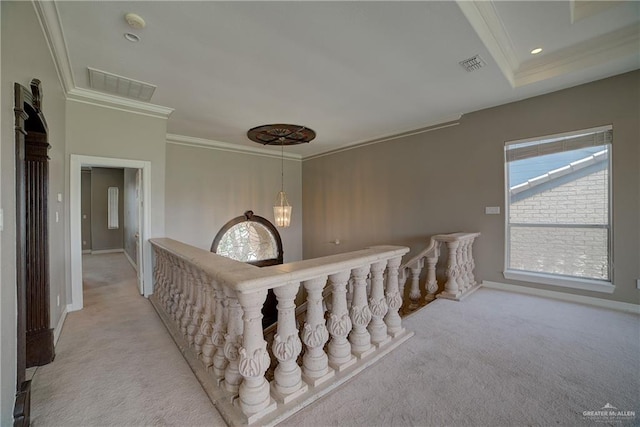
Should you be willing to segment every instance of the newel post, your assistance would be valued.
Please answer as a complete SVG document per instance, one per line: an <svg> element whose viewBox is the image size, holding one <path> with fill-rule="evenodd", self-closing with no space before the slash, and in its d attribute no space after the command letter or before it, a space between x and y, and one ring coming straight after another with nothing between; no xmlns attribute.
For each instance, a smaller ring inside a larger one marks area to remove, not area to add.
<svg viewBox="0 0 640 427"><path fill-rule="evenodd" d="M261 310L267 295L267 289L247 293L238 293L238 298L244 312L243 319L244 323L243 342L239 352L238 368L243 380L239 388L239 400L241 409L248 416L259 413L263 415L265 410L275 409L275 402L270 399L270 387L264 375L270 364L270 358L266 348L268 343L264 340L262 325L262 315Z"/></svg>

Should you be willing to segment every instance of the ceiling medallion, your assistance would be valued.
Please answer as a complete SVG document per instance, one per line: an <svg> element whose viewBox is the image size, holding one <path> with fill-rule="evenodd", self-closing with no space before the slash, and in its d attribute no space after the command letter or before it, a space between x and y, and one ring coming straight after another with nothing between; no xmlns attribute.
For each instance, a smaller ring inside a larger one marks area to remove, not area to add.
<svg viewBox="0 0 640 427"><path fill-rule="evenodd" d="M289 124L269 124L252 128L247 133L248 138L253 141L265 145L295 145L304 143L308 143L316 137L315 131L304 126Z"/></svg>

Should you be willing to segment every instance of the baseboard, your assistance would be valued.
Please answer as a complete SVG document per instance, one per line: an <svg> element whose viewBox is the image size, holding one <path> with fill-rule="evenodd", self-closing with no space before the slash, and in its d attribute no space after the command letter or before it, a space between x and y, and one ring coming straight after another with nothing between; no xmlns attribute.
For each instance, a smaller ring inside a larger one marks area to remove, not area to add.
<svg viewBox="0 0 640 427"><path fill-rule="evenodd" d="M91 254L92 251L89 249L85 249L87 250L82 250L82 254Z"/></svg>
<svg viewBox="0 0 640 427"><path fill-rule="evenodd" d="M138 272L138 268L137 265L132 259L126 251L125 249L124 254L126 258L135 270L137 272Z"/></svg>
<svg viewBox="0 0 640 427"><path fill-rule="evenodd" d="M591 297L560 292L528 287L489 281L483 281L482 286L488 288L544 297L554 299L606 308L629 313L640 314L640 305Z"/></svg>
<svg viewBox="0 0 640 427"><path fill-rule="evenodd" d="M116 253L125 252L124 249L120 248L121 249L113 249L97 250L93 250L92 249L91 254L99 254Z"/></svg>
<svg viewBox="0 0 640 427"><path fill-rule="evenodd" d="M54 347L56 346L66 319L67 314L69 310L70 305L68 305L64 307L60 317L54 329Z"/></svg>

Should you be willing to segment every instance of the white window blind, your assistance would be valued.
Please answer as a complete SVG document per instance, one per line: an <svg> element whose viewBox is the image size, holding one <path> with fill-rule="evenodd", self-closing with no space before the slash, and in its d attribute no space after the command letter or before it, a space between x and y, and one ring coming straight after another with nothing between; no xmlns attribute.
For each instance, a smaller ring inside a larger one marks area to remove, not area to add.
<svg viewBox="0 0 640 427"><path fill-rule="evenodd" d="M607 145L611 143L613 138L611 126L607 126L596 131L581 131L577 133L531 141L508 143L506 147L506 161L508 162L557 153L576 150L590 147Z"/></svg>
<svg viewBox="0 0 640 427"><path fill-rule="evenodd" d="M119 191L118 187L108 187L108 207L107 205L108 212L108 229L119 229L119 221L118 212L119 208L118 203L119 195Z"/></svg>

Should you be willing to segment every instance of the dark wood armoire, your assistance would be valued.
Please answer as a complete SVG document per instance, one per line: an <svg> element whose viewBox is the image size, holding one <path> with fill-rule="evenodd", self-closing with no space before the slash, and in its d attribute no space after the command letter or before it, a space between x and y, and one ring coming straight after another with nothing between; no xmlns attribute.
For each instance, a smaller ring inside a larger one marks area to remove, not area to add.
<svg viewBox="0 0 640 427"><path fill-rule="evenodd" d="M30 381L26 381L26 368L50 363L54 357L53 330L50 326L48 214L48 153L49 148L47 124L41 109L42 94L39 80L33 78L30 91L18 83L14 85L16 188L16 264L17 311L17 391L14 412L14 426L27 426L30 422Z"/></svg>

